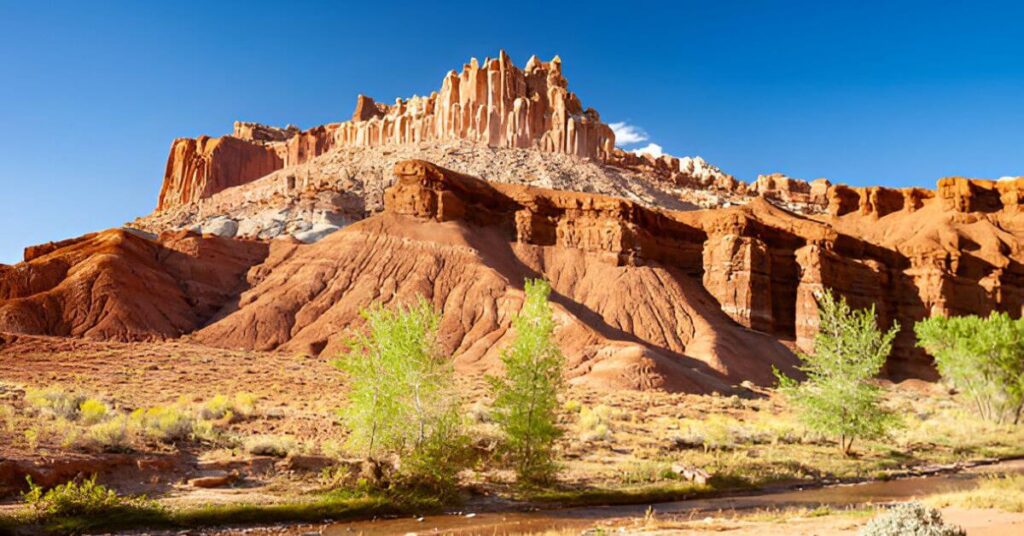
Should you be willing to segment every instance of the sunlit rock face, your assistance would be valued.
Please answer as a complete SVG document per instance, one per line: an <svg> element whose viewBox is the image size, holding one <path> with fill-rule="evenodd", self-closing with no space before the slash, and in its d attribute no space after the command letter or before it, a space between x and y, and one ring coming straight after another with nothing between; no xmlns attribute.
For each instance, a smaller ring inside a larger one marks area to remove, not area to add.
<svg viewBox="0 0 1024 536"><path fill-rule="evenodd" d="M442 81L440 90L428 95L396 100L392 105L381 104L366 96L359 95L351 120L319 126L303 131L295 127L279 128L249 122L236 122L233 135L217 138L179 139L172 144L157 210L162 211L196 202L227 188L249 182L279 169L304 163L336 147L374 147L460 140L491 147L522 148L605 161L614 149L614 134L593 109L584 109L579 98L569 90L559 57L545 63L532 56L523 70L517 67L506 53L501 52L498 57L480 63L474 58L459 71L450 71Z"/></svg>

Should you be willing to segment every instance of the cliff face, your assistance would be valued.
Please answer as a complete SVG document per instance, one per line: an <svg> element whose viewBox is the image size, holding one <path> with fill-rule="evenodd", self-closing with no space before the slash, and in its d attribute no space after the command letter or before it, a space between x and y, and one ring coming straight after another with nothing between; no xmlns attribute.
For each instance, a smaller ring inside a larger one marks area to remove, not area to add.
<svg viewBox="0 0 1024 536"><path fill-rule="evenodd" d="M294 127L278 128L252 123L236 122L233 135L217 138L179 139L172 145L157 212L194 203L228 187L246 183L281 168L302 164L336 147L375 147L461 140L491 147L527 148L600 160L607 160L614 147L614 134L593 109L584 109L578 97L568 89L559 57L547 63L531 57L524 70L516 67L506 53L501 52L498 58L487 59L481 64L475 58L459 72L450 71L442 81L440 90L428 96L397 99L393 105L378 104L370 97L359 95L351 121L329 124L302 131Z"/></svg>
<svg viewBox="0 0 1024 536"><path fill-rule="evenodd" d="M196 139L181 138L173 141L157 206L157 211L191 203L210 196L227 188L246 183L283 167L284 162L273 148L247 140L230 136L215 138L203 136Z"/></svg>
<svg viewBox="0 0 1024 536"><path fill-rule="evenodd" d="M584 109L578 97L567 89L568 84L562 73L561 61L558 57L543 63L533 56L522 70L516 67L507 54L501 52L498 58L486 59L482 64L473 59L460 72L450 71L443 80L440 90L428 96L396 101L392 106L378 104L368 97L360 96L352 120L339 125L336 133L337 143L348 146L375 146L441 140L468 140L494 147L534 148L540 150L598 159L606 159L614 147L614 134L593 109Z"/></svg>
<svg viewBox="0 0 1024 536"><path fill-rule="evenodd" d="M987 314L994 310L1021 314L1024 271L1020 262L1024 222L1014 207L995 206L995 198L1014 198L1018 183L965 182L953 189L940 185L939 200L929 191L917 189L830 189L848 198L844 208L827 217L805 218L786 212L761 199L731 209L685 212L654 211L621 199L508 185L487 184L416 161L395 167L398 181L386 196L386 212L442 221L463 221L499 229L513 242L577 249L615 266L664 266L699 280L720 309L738 324L793 343L810 352L818 323L815 295L828 287L847 297L855 307L875 306L884 327L897 323L902 327L887 371L894 377L935 377L928 358L914 346L913 323L932 314ZM963 214L954 207L984 207L995 212Z"/></svg>

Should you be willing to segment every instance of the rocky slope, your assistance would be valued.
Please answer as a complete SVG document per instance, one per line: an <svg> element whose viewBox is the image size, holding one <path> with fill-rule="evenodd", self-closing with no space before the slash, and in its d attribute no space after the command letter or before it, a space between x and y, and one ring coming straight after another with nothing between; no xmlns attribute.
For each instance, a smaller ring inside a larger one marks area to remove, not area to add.
<svg viewBox="0 0 1024 536"><path fill-rule="evenodd" d="M468 372L493 372L498 365L498 356L509 334L511 318L520 306L522 282L527 277L549 278L557 295L560 346L570 359L570 376L598 388L660 388L698 392L724 390L745 379L761 383L771 380L771 365L787 368L796 360L789 350L770 336L741 328L727 317L700 283L700 230L678 225L680 232L693 235L696 247L639 257L629 229L633 217L657 219L659 213L648 212L633 203L615 198L495 184L451 172L420 160L397 164L398 183L388 191L383 213L352 225L313 245L301 246L240 297L238 306L195 334L194 339L208 345L334 354L342 350L346 329L358 321L359 310L373 303L391 304L424 295L442 312L442 345L456 356L456 368ZM665 219L666 230L677 229ZM657 241L647 234L642 240Z"/></svg>
<svg viewBox="0 0 1024 536"><path fill-rule="evenodd" d="M26 248L25 261L14 266L0 266L0 332L54 335L120 340L148 340L180 336L200 327L239 290L244 273L268 254L266 243L199 236L182 232L153 237L142 236L120 229L113 229L61 242Z"/></svg>
<svg viewBox="0 0 1024 536"><path fill-rule="evenodd" d="M498 182L595 193L626 198L648 207L688 210L747 202L749 197L715 185L707 167L697 170L708 184L662 181L638 168L631 169L562 155L515 148L493 148L469 142L460 141L365 148L336 148L306 163L282 169L248 183L213 194L194 203L160 211L132 222L131 226L153 232L189 228L222 236L246 236L268 238L289 234L303 241L314 241L343 226L382 210L384 192L393 182L393 166L400 161L416 158L434 162L447 168Z"/></svg>
<svg viewBox="0 0 1024 536"><path fill-rule="evenodd" d="M1024 303L1021 242L1024 226L1018 204L1024 180L1000 182L945 178L937 190L830 187L826 198L829 213L812 217L793 214L762 199L731 208L681 211L656 210L622 198L485 181L413 159L395 165L396 183L385 193L383 210L309 245L283 238L268 243L186 234L164 235L156 243L119 230L26 251L28 262L0 270L0 331L81 335L100 338L172 337L187 331L195 342L216 346L332 355L341 350L346 330L359 323L358 310L372 303L392 303L426 295L442 313L442 344L455 355L458 369L467 372L493 371L520 299L524 277L544 277L552 282L558 307L560 344L569 358L574 381L605 388L660 388L698 392L723 390L740 381L771 382L770 367L794 364L793 348L809 350L817 324L814 295L825 287L836 289L858 307L874 305L884 326L897 322L903 327L886 371L895 378L932 376L928 358L913 347L912 322L931 314L985 314L995 309L1019 314ZM40 311L73 311L100 308L99 313L58 315L56 322ZM212 260L222 271L215 284L209 281ZM184 256L163 251L181 252L183 242L193 245Z"/></svg>

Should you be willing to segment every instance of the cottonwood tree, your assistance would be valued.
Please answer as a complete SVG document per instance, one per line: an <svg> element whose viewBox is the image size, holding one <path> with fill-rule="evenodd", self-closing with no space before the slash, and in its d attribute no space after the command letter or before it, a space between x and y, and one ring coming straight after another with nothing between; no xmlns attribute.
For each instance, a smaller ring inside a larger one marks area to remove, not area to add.
<svg viewBox="0 0 1024 536"><path fill-rule="evenodd" d="M430 304L421 296L415 304L389 309L376 305L361 312L367 328L350 339L348 353L334 363L347 375L349 386L346 404L340 412L343 423L349 431L348 446L373 458L383 455L397 454L403 457L402 469L411 476L432 485L451 486L459 469L465 444L458 417L458 405L451 361L439 351L436 342L438 318Z"/></svg>
<svg viewBox="0 0 1024 536"><path fill-rule="evenodd" d="M964 394L981 417L999 423L1010 422L1019 423L1024 409L1024 319L1012 320L1008 314L993 312L987 319L975 316L951 317L934 317L920 321L914 326L919 345L933 356L942 378Z"/></svg>
<svg viewBox="0 0 1024 536"><path fill-rule="evenodd" d="M555 323L548 299L551 291L550 285L544 280L526 280L524 305L513 323L515 338L502 354L501 358L505 371L504 377L489 377L493 398L493 418L504 434L503 448L522 482L542 482L551 480L557 472L553 448L562 431L557 424L558 396L564 386L563 375L564 359L553 339Z"/></svg>
<svg viewBox="0 0 1024 536"><path fill-rule="evenodd" d="M817 297L820 326L814 341L814 352L810 354L799 354L802 364L799 368L807 377L802 383L775 371L780 383L780 389L798 409L800 419L810 430L836 438L844 455L851 455L854 440L858 438L872 439L882 436L897 423L895 416L881 407L882 389L872 380L879 372L891 350L893 340L898 330L898 324L883 334L878 328L874 308L853 310L842 297L837 298L827 289Z"/></svg>

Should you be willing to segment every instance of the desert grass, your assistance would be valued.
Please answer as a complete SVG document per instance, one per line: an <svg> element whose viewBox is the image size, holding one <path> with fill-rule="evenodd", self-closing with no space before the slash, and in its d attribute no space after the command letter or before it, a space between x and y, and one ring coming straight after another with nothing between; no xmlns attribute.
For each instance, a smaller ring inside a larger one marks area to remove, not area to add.
<svg viewBox="0 0 1024 536"><path fill-rule="evenodd" d="M934 507L939 508L952 507L982 509L994 509L1017 513L1024 512L1024 474L998 474L984 477L980 480L975 488L967 490L939 495L928 498L925 502Z"/></svg>

